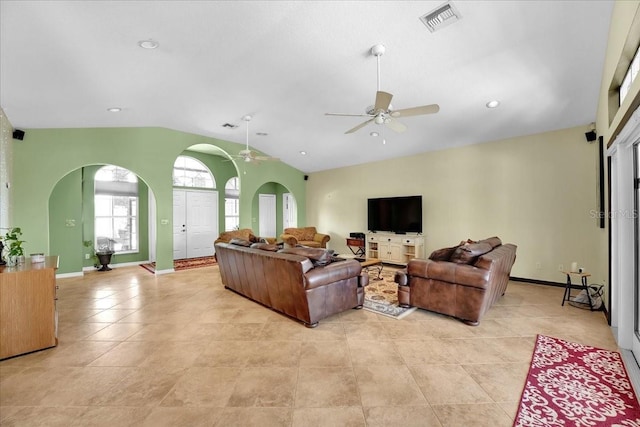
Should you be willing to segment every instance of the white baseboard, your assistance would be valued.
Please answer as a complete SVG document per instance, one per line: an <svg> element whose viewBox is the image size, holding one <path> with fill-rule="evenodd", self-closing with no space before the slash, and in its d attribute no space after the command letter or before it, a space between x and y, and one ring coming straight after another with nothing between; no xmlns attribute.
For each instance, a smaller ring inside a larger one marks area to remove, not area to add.
<svg viewBox="0 0 640 427"><path fill-rule="evenodd" d="M66 278L83 276L85 274L82 272L74 272L70 273L66 273L56 274L56 278Z"/></svg>

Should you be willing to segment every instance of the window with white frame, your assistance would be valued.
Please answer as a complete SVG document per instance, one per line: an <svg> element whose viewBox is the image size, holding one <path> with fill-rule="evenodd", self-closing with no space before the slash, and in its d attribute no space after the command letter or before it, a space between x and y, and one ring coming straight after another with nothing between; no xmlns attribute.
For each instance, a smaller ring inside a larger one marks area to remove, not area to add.
<svg viewBox="0 0 640 427"><path fill-rule="evenodd" d="M216 188L215 185L215 180L211 172L203 163L196 159L188 156L178 156L174 164L173 173L173 185L180 187Z"/></svg>
<svg viewBox="0 0 640 427"><path fill-rule="evenodd" d="M640 69L640 46L639 46L631 63L626 73L622 83L620 87L619 94L619 104L621 105L626 97L634 80L635 80Z"/></svg>
<svg viewBox="0 0 640 427"><path fill-rule="evenodd" d="M237 176L228 180L225 186L225 231L230 231L239 228L239 180Z"/></svg>
<svg viewBox="0 0 640 427"><path fill-rule="evenodd" d="M94 180L94 211L95 221L94 230L96 251L109 249L118 252L137 252L139 248L138 211L139 206L138 189L138 180L135 174L126 169L111 165L107 165L97 171Z"/></svg>

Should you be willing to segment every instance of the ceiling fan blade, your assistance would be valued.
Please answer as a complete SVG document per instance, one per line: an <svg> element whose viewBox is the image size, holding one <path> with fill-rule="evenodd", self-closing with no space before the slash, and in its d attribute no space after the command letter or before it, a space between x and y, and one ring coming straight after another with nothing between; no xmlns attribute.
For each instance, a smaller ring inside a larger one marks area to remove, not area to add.
<svg viewBox="0 0 640 427"><path fill-rule="evenodd" d="M255 156L254 159L260 161L279 161L280 159L275 157L261 156Z"/></svg>
<svg viewBox="0 0 640 427"><path fill-rule="evenodd" d="M330 116L340 116L359 117L370 117L370 115L366 114L356 114L338 113L325 113L325 115Z"/></svg>
<svg viewBox="0 0 640 427"><path fill-rule="evenodd" d="M387 111L391 102L393 95L389 93L381 91L377 91L376 96L375 106L374 108L376 112L380 110L385 111Z"/></svg>
<svg viewBox="0 0 640 427"><path fill-rule="evenodd" d="M437 113L440 109L438 104L433 104L417 107L415 107L398 110L391 112L391 117L406 117L410 116L430 114Z"/></svg>
<svg viewBox="0 0 640 427"><path fill-rule="evenodd" d="M375 118L371 118L373 119L368 120L349 130L344 133L346 134L352 133L362 128L371 122L375 120Z"/></svg>
<svg viewBox="0 0 640 427"><path fill-rule="evenodd" d="M385 121L385 125L392 130L396 132L401 133L407 130L407 127L393 118L387 118Z"/></svg>

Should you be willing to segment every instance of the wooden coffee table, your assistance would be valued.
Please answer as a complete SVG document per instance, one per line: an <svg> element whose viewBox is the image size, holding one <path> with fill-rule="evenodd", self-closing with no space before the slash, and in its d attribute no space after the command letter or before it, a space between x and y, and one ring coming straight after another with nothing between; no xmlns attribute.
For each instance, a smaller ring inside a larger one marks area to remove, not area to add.
<svg viewBox="0 0 640 427"><path fill-rule="evenodd" d="M370 266L371 267L376 267L377 269L377 277L373 279L375 280L383 280L382 276L381 278L381 273L383 269L383 264L381 260L376 258L367 258L362 261L359 258L358 260L364 270L368 271Z"/></svg>

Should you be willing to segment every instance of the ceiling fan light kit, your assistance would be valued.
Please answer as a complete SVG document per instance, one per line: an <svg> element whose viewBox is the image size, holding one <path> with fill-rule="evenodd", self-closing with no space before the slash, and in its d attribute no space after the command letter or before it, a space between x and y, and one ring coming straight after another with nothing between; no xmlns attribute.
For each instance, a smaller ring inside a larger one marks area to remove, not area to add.
<svg viewBox="0 0 640 427"><path fill-rule="evenodd" d="M397 110L393 110L391 103L393 96L391 93L385 92L380 90L380 59L386 50L385 46L381 44L377 44L370 49L371 55L375 56L377 61L377 90L375 100L375 104L366 108L364 114L326 113L324 115L335 116L368 117L366 121L346 131L345 134L353 133L373 122L378 125L384 125L394 131L400 133L406 131L407 127L403 124L394 119L398 117L406 117L420 115L433 114L439 112L439 106L434 104Z"/></svg>

